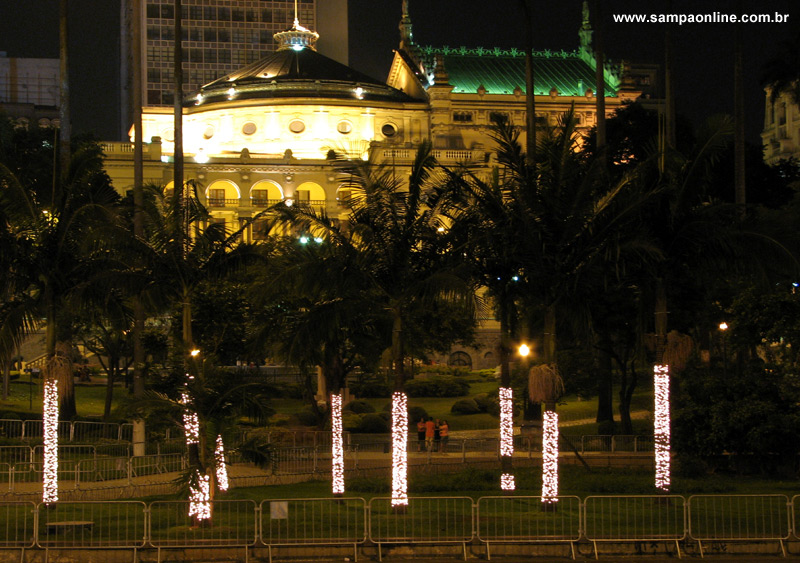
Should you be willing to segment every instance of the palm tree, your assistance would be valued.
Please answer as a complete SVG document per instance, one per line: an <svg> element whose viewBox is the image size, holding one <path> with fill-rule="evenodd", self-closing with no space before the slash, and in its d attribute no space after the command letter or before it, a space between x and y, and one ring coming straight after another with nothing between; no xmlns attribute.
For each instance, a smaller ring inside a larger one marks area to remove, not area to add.
<svg viewBox="0 0 800 563"><path fill-rule="evenodd" d="M557 375L556 350L557 315L560 309L566 310L570 299L595 265L616 254L626 232L625 227L642 199L636 184L626 177L613 186L605 184L598 163L586 163L577 152L573 115L570 111L563 118L560 126L545 132L539 139L535 169L529 166L517 139L518 132L506 123L500 123L496 129L497 159L501 167L488 182L467 171L450 172L450 206L447 210L457 225L467 226L465 238L480 281L496 300L501 326L500 356L502 386L510 384L508 361L513 325L516 321L515 309L523 303L528 310L541 310L543 317L543 362L550 366L548 372ZM553 396L545 402L546 411L553 411L557 397Z"/></svg>
<svg viewBox="0 0 800 563"><path fill-rule="evenodd" d="M438 213L438 204L430 188L430 178L435 164L429 144L424 144L418 149L407 183L395 173L394 168L367 161L341 159L336 163L345 189L350 189L349 212L344 229L335 229L332 222L302 206L296 211L279 210L293 215L295 223L331 240L325 244L342 245L340 252L349 257L362 280L366 296L391 328L389 344L394 385L392 416L393 454L393 506L407 505L406 446L408 428L406 398L403 387L407 378L406 363L409 333L414 327L416 317L436 303L468 310L475 296L454 265L454 256L448 250L448 240Z"/></svg>
<svg viewBox="0 0 800 563"><path fill-rule="evenodd" d="M107 259L106 249L96 234L114 222L114 209L120 199L102 168L102 153L97 145L83 144L74 153L65 182L53 179L52 172L37 167L37 162L10 159L0 166L0 206L7 223L7 232L18 250L14 267L7 275L15 294L6 301L2 329L3 342L16 343L43 319L46 323L45 342L47 358L46 378L58 381L61 416L67 419L74 417L76 412L70 355L72 350L72 321L78 312L92 305L92 292L85 289L101 275ZM52 156L52 150L42 152Z"/></svg>

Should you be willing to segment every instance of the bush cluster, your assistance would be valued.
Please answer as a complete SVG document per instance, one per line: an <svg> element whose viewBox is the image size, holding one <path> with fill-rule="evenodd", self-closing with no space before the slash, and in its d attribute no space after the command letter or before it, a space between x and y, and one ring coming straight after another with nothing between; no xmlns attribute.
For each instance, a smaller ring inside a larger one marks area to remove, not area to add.
<svg viewBox="0 0 800 563"><path fill-rule="evenodd" d="M439 376L426 379L415 379L407 382L405 388L406 392L409 397L458 397L468 395L470 386L468 382L451 376Z"/></svg>
<svg viewBox="0 0 800 563"><path fill-rule="evenodd" d="M356 396L362 398L390 398L392 391L390 387L387 383L375 380L368 380L366 381L352 383L351 387L351 392Z"/></svg>

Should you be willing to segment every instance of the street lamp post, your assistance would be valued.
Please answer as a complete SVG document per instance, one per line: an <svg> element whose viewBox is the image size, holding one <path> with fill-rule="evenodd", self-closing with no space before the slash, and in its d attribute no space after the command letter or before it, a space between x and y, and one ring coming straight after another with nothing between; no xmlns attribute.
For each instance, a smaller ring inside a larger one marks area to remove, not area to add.
<svg viewBox="0 0 800 563"><path fill-rule="evenodd" d="M727 340L726 336L728 328L729 328L727 323L723 321L719 325L719 329L722 333L722 344L723 366L723 373L726 378L727 376L727 363L726 340Z"/></svg>

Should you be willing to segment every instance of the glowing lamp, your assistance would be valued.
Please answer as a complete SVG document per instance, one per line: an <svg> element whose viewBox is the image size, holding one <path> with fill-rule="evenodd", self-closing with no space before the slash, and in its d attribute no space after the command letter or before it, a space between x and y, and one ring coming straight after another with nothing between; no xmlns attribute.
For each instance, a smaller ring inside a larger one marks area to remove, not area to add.
<svg viewBox="0 0 800 563"><path fill-rule="evenodd" d="M655 487L662 492L668 492L671 484L670 434L669 365L654 365L654 388L655 402L654 425L655 471Z"/></svg>
<svg viewBox="0 0 800 563"><path fill-rule="evenodd" d="M408 412L407 410L408 402L406 394L401 392L394 392L392 396L392 492L391 503L392 507L408 505L407 456Z"/></svg>
<svg viewBox="0 0 800 563"><path fill-rule="evenodd" d="M331 397L332 459L332 490L333 494L341 494L345 493L344 474L343 437L342 406L342 394L333 394Z"/></svg>
<svg viewBox="0 0 800 563"><path fill-rule="evenodd" d="M719 324L719 329L723 331L727 330L728 328L728 324L725 322L723 322Z"/></svg>
<svg viewBox="0 0 800 563"><path fill-rule="evenodd" d="M518 349L519 354L523 357L527 357L530 353L530 349L528 345L526 344L521 344Z"/></svg>
<svg viewBox="0 0 800 563"><path fill-rule="evenodd" d="M58 501L58 418L59 414L58 401L57 380L49 378L44 382L43 411L44 456L43 463L43 503L47 505Z"/></svg>
<svg viewBox="0 0 800 563"><path fill-rule="evenodd" d="M558 501L558 457L559 453L558 442L558 416L556 412L548 410L543 413L542 440L542 469L543 473L542 482L542 503L554 503Z"/></svg>
<svg viewBox="0 0 800 563"><path fill-rule="evenodd" d="M198 349L195 349L191 350L190 354L192 357L196 357L200 354L200 350Z"/></svg>

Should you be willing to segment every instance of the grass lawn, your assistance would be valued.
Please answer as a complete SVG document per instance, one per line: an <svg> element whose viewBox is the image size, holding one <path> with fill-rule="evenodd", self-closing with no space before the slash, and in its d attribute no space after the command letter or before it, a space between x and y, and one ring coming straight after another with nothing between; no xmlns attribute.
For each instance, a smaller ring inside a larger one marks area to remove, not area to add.
<svg viewBox="0 0 800 563"><path fill-rule="evenodd" d="M19 413L24 420L26 412L32 418L41 418L42 406L42 379L32 379L24 373L21 378L11 381L9 399L5 401L0 400L0 414L4 411L11 411ZM75 388L78 416L95 417L102 417L105 403L106 386L102 384L82 384L76 382ZM114 406L117 400L126 395L127 391L122 385L118 384L114 386Z"/></svg>

